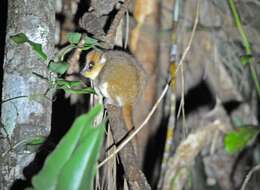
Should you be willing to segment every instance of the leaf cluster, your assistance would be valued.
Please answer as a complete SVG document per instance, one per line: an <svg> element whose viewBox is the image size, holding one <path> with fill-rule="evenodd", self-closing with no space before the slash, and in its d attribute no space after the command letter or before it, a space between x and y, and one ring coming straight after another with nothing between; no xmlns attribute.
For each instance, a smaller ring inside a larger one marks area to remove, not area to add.
<svg viewBox="0 0 260 190"><path fill-rule="evenodd" d="M100 123L96 128L93 125L96 116L102 112L103 106L99 104L86 114L83 115L77 118L70 129L62 139L55 149L47 158L42 169L37 175L33 177L32 182L33 188L29 188L27 189L44 190L58 190L60 189L65 190L92 189L94 178L96 172L100 149L103 141L105 128L105 122ZM58 52L53 60L50 60L45 52L44 52L41 44L31 41L23 32L10 37L12 38L10 39L18 45L25 44L29 44L36 55L39 59L47 63L47 68L50 73L56 73L54 78L46 78L36 73L32 73L37 76L49 81L50 86L49 88L61 89L70 94L84 94L95 93L94 89L89 87L82 87L81 81L66 81L63 77L69 68L69 64L65 59L66 55L76 48L80 48L83 50L88 50L98 45L98 41L87 36L84 40L84 44L80 46L80 41L82 37L80 33L70 33L67 37L69 44ZM26 145L38 145L43 143L44 139L35 137L35 138L26 141Z"/></svg>
<svg viewBox="0 0 260 190"><path fill-rule="evenodd" d="M70 44L66 46L57 53L54 60L50 60L45 52L43 51L42 44L37 43L32 41L23 33L19 33L10 37L10 39L18 45L25 44L29 44L36 55L40 60L47 62L47 67L49 71L56 74L56 77L53 79L48 79L51 88L60 89L64 90L67 94L84 94L95 93L94 89L89 87L82 87L81 81L69 81L65 80L62 76L66 73L69 68L69 63L65 60L65 56L72 51L77 48L84 50L88 50L95 47L99 45L98 41L96 39L86 36L84 38L84 45L79 45L82 35L76 32L74 33L70 33L66 36L69 43ZM40 76L43 78L45 77Z"/></svg>

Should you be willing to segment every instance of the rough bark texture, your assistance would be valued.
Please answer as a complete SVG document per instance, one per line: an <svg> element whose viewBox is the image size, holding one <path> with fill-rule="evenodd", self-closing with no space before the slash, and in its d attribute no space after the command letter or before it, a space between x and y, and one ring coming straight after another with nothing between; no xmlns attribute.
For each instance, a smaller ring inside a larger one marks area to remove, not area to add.
<svg viewBox="0 0 260 190"><path fill-rule="evenodd" d="M2 97L2 101L12 98L21 97L7 101L2 104L2 113L1 117L3 126L1 130L2 139L0 145L1 154L0 167L1 174L0 179L0 189L4 190L9 188L15 179L22 178L22 169L31 162L34 157L34 153L25 149L25 146L14 146L18 143L22 145L22 141L27 140L31 137L40 136L46 136L50 133L51 117L51 95L49 94L47 99L44 95L48 87L48 82L33 74L33 72L46 77L48 74L46 64L39 60L28 44L16 46L10 40L10 36L20 32L24 33L33 41L42 44L44 51L51 57L54 51L54 25L55 21L54 2L53 0L40 1L36 0L18 1L20 0L11 0L8 5L8 16L6 42L4 65L4 73Z"/></svg>

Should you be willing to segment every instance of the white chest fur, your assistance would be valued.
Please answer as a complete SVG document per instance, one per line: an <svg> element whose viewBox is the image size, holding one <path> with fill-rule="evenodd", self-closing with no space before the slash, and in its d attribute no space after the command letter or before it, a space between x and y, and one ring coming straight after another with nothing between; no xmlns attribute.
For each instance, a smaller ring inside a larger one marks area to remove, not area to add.
<svg viewBox="0 0 260 190"><path fill-rule="evenodd" d="M97 94L106 98L109 98L110 97L108 93L108 84L106 81L105 83L101 83L100 85L94 87L96 92L99 93Z"/></svg>
<svg viewBox="0 0 260 190"><path fill-rule="evenodd" d="M123 102L121 97L117 96L116 95L115 99L112 99L111 95L109 94L108 89L109 87L107 82L103 82L105 83L102 83L96 86L94 86L95 90L97 93L99 95L105 98L106 103L115 105L119 106L123 106Z"/></svg>

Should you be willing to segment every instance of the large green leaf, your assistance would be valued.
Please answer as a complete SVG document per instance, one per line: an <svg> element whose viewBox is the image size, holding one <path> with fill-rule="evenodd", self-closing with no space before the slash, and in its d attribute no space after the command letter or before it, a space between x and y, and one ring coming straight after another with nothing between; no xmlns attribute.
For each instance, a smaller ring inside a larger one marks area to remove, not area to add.
<svg viewBox="0 0 260 190"><path fill-rule="evenodd" d="M104 130L99 130L99 132L95 132L98 130L95 128L89 128L83 131L81 138L82 142L77 148L74 153L75 156L70 159L63 168L59 177L57 189L64 190L84 190L91 189L93 181L94 176L96 172L97 165L96 164L98 158L99 152L99 148L102 142L101 139L103 139L103 134ZM104 124L97 127L100 129L104 129ZM86 135L83 134L86 133Z"/></svg>
<svg viewBox="0 0 260 190"><path fill-rule="evenodd" d="M103 140L104 132L104 123L100 124L97 128L93 128L93 122L95 118L103 109L102 105L97 105L87 114L83 115L76 119L76 120L71 128L68 132L62 139L53 152L47 158L42 169L37 176L35 176L32 180L33 187L37 190L67 190L65 189L74 190L83 188L86 189L91 189L91 187L96 170L96 164L99 154L101 144Z"/></svg>
<svg viewBox="0 0 260 190"><path fill-rule="evenodd" d="M242 150L250 141L254 139L259 132L260 130L260 128L256 127L242 127L240 128L235 130L229 133L225 136L224 142L225 146L225 150L229 153L234 153Z"/></svg>
<svg viewBox="0 0 260 190"><path fill-rule="evenodd" d="M15 43L19 45L19 44L28 43L32 48L38 57L39 58L44 61L46 61L48 59L47 54L43 51L42 46L41 44L34 42L30 40L29 39L24 33L18 33L18 34L11 36L10 39L15 42Z"/></svg>

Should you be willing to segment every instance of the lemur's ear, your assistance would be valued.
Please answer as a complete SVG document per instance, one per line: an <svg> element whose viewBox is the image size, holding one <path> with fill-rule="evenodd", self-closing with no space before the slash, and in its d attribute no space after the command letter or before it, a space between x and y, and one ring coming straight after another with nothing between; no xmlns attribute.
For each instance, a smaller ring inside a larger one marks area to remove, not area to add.
<svg viewBox="0 0 260 190"><path fill-rule="evenodd" d="M107 58L105 54L104 53L101 57L100 62L101 64L105 64L107 60Z"/></svg>
<svg viewBox="0 0 260 190"><path fill-rule="evenodd" d="M94 59L95 53L97 52L94 51L92 51L88 53L86 58L87 62Z"/></svg>
<svg viewBox="0 0 260 190"><path fill-rule="evenodd" d="M102 53L101 51L97 50L93 50L91 51L87 54L86 59L87 62L92 61L96 62L100 61Z"/></svg>

